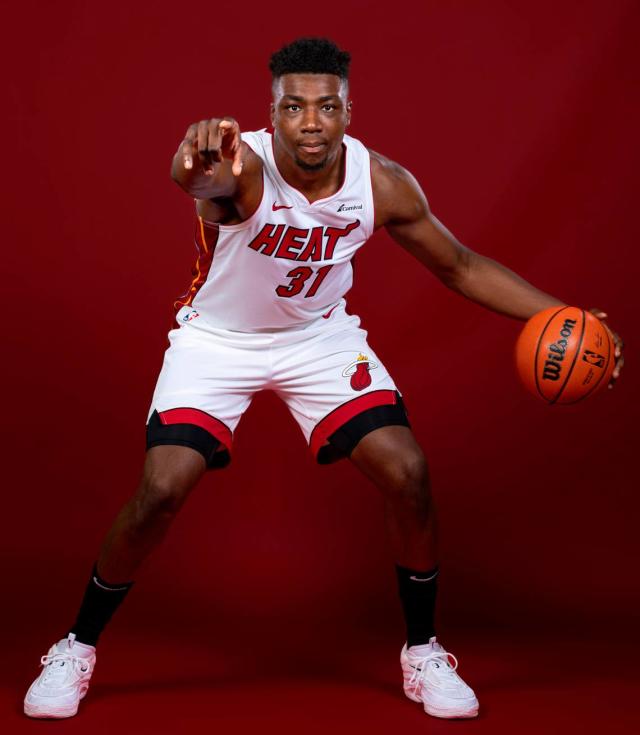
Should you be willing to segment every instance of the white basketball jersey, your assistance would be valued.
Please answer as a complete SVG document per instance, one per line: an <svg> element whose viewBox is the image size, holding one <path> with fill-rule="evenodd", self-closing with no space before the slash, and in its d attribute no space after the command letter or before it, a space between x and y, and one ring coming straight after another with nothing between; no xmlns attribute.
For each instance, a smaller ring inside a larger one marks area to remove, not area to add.
<svg viewBox="0 0 640 735"><path fill-rule="evenodd" d="M263 161L263 196L257 211L246 221L236 225L221 225L198 218L196 240L199 255L190 289L176 304L178 320L190 320L197 315L213 325L232 330L247 331L300 325L318 318L337 305L352 285L353 273L351 259L374 231L374 214L369 153L360 141L345 134L345 175L342 187L332 196L310 203L302 193L285 182L274 160L272 134L263 131L242 133L242 138Z"/></svg>

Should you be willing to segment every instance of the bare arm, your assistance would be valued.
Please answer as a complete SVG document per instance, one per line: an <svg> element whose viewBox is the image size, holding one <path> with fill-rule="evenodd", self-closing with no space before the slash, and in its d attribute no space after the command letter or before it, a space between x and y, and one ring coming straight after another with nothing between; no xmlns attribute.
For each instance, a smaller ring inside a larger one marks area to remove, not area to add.
<svg viewBox="0 0 640 735"><path fill-rule="evenodd" d="M564 305L562 301L538 289L501 264L466 247L431 213L427 200L415 178L400 166L372 152L372 175L376 212L376 226L385 226L391 237L435 274L446 286L467 298L491 310L517 319L526 320L539 311L555 305Z"/></svg>

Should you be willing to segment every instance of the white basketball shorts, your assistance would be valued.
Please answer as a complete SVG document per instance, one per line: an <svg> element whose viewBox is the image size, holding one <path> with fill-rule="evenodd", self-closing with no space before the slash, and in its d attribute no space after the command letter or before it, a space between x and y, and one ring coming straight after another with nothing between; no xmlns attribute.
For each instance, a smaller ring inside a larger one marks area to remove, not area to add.
<svg viewBox="0 0 640 735"><path fill-rule="evenodd" d="M381 361L367 343L367 332L360 327L360 317L346 313L344 297L337 305L313 322L297 327L249 332L227 330L210 325L190 306L182 307L176 318L180 326L169 331L169 343L150 407L147 425L147 448L163 444L175 444L192 447L201 453L210 468L223 467L230 462L234 431L254 394L263 389L273 390L286 404L300 427L313 454L319 463L325 464L348 456L361 438L373 429L387 425L409 425L401 394Z"/></svg>

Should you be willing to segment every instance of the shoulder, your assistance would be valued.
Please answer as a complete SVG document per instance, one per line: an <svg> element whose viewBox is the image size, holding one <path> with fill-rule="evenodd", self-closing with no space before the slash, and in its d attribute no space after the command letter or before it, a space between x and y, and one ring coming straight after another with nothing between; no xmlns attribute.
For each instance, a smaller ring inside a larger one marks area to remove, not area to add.
<svg viewBox="0 0 640 735"><path fill-rule="evenodd" d="M245 131L241 133L243 169L239 178L234 199L243 198L255 199L255 194L259 191L262 195L263 183L263 172L267 155L267 147L271 146L271 136L265 128L257 131Z"/></svg>
<svg viewBox="0 0 640 735"><path fill-rule="evenodd" d="M265 129L258 131L242 131L241 134L242 147L244 155L251 155L260 160L264 159L268 142L266 138L268 134Z"/></svg>
<svg viewBox="0 0 640 735"><path fill-rule="evenodd" d="M414 221L428 215L428 204L425 196L415 177L406 169L399 164L369 148L372 187L376 216L376 228L395 222L407 222Z"/></svg>

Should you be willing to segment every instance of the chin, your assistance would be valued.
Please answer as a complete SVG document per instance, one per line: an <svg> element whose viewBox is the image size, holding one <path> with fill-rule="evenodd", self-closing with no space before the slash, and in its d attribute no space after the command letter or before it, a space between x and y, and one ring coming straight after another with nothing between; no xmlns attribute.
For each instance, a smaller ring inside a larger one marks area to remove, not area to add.
<svg viewBox="0 0 640 735"><path fill-rule="evenodd" d="M308 163L297 157L295 157L295 162L302 170L311 172L314 171L318 171L322 169L327 165L328 161L328 156L322 160L318 162L314 163Z"/></svg>

